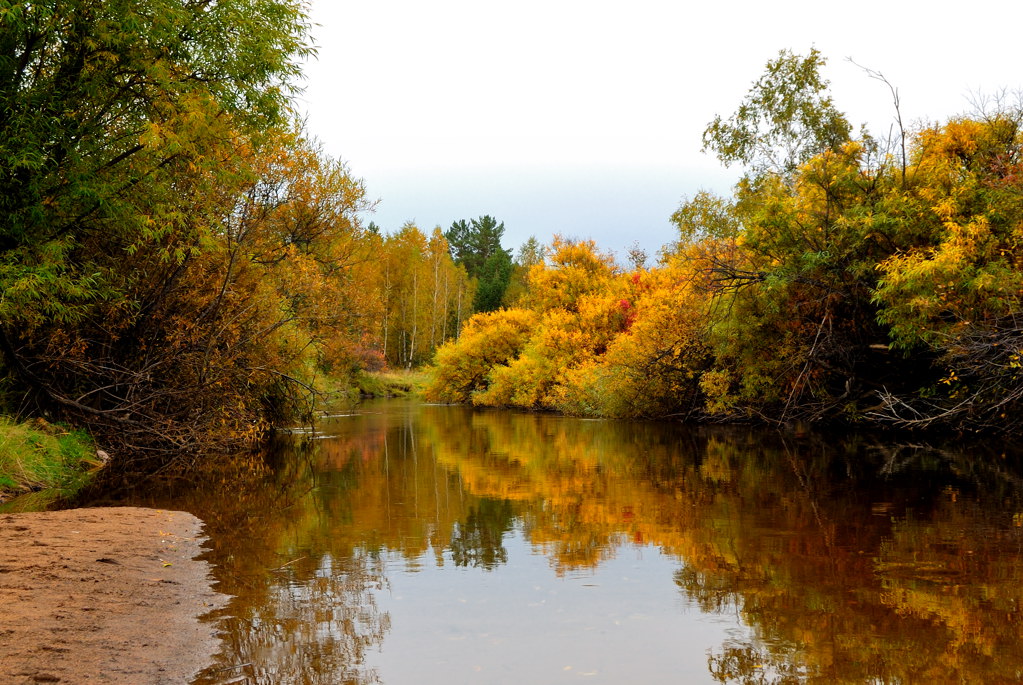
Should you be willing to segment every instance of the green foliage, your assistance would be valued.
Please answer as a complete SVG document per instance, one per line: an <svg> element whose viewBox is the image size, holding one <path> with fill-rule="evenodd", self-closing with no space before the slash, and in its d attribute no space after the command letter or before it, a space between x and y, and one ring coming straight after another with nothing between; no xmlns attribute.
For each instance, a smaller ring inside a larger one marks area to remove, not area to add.
<svg viewBox="0 0 1023 685"><path fill-rule="evenodd" d="M503 222L499 223L488 214L468 221L464 220L455 221L445 234L455 261L465 267L470 277L479 278L484 271L487 261L498 252L504 252L510 259L510 254L500 246L505 229Z"/></svg>
<svg viewBox="0 0 1023 685"><path fill-rule="evenodd" d="M47 491L54 496L70 497L87 483L89 471L102 464L96 457L96 452L91 438L82 431L73 431L41 420L19 423L0 417L0 501L19 494L30 492Z"/></svg>
<svg viewBox="0 0 1023 685"><path fill-rule="evenodd" d="M691 200L687 200L671 215L671 221L679 232L679 241L673 245L666 248L665 253L678 253L688 244L708 239L726 240L736 237L741 229L741 223L735 212L734 204L731 200L719 197L707 191L700 191Z"/></svg>
<svg viewBox="0 0 1023 685"><path fill-rule="evenodd" d="M190 165L211 166L225 163L211 148L226 131L216 120L224 114L252 135L283 121L292 79L298 74L298 60L309 54L305 16L298 2L250 0L197 4L174 0L100 3L87 0L49 0L45 2L8 3L0 18L0 101L6 115L0 120L0 288L8 295L0 302L0 320L15 328L53 322L72 324L88 314L82 307L95 299L118 297L116 286L105 282L102 271L84 259L80 249L94 236L103 235L111 251L125 250L181 230L184 208L173 202L152 202L167 191L174 173Z"/></svg>
<svg viewBox="0 0 1023 685"><path fill-rule="evenodd" d="M997 321L1019 311L1023 282L1019 249L1022 236L1023 199L1020 195L1018 174L1023 143L1023 111L999 113L986 120L961 119L922 132L912 152L917 221L926 229L911 248L892 255L879 266L883 277L874 299L884 306L880 314L882 321L891 325L894 343L906 348L922 345L938 346L973 328L997 325Z"/></svg>
<svg viewBox="0 0 1023 685"><path fill-rule="evenodd" d="M391 349L403 365L420 362L461 323L462 313L451 301L472 302L465 275L452 266L444 240L397 240L411 257L377 279L374 262L386 237L361 227L358 214L369 208L362 182L290 124L290 100L301 61L311 54L305 4L294 0L228 0L214 3L55 1L7 4L0 15L0 96L6 116L0 122L0 344L11 402L93 427L118 460L143 459L157 465L238 445L310 410L325 373L348 378L362 368L382 368ZM414 263L410 287L401 281Z"/></svg>
<svg viewBox="0 0 1023 685"><path fill-rule="evenodd" d="M478 312L484 312L496 310L502 305L504 297L510 283L513 269L513 264L509 255L505 250L499 250L490 256L484 264L481 270L473 305L473 309Z"/></svg>
<svg viewBox="0 0 1023 685"><path fill-rule="evenodd" d="M429 375L423 370L410 371L402 370L395 371L360 372L355 379L355 383L359 392L362 397L403 397L411 395L421 395L429 381Z"/></svg>
<svg viewBox="0 0 1023 685"><path fill-rule="evenodd" d="M530 236L520 247L513 263L508 285L504 293L502 305L512 307L517 305L528 289L528 275L531 268L535 265L543 262L545 257L545 249L534 236Z"/></svg>
<svg viewBox="0 0 1023 685"><path fill-rule="evenodd" d="M1019 408L1023 398L1023 378L1019 363L1023 348L1020 338L1020 321L1023 316L1023 195L1020 191L1023 154L1023 110L1017 107L969 119L958 119L920 133L910 153L914 217L919 228L915 244L886 258L877 266L881 276L873 300L879 307L878 320L890 328L893 345L915 354L923 353L936 358L934 383L922 390L920 398L885 397L885 418L913 426L949 425L979 430L1008 431L1020 429Z"/></svg>
<svg viewBox="0 0 1023 685"><path fill-rule="evenodd" d="M444 235L448 242L455 262L465 269L470 278L476 279L478 285L473 305L474 312L492 311L501 305L512 276L512 253L501 246L501 239L505 230L503 222L499 223L491 216L485 215L476 219L455 221Z"/></svg>
<svg viewBox="0 0 1023 685"><path fill-rule="evenodd" d="M736 111L727 121L718 116L708 126L703 135L704 150L711 149L724 164L740 163L748 167L757 175L771 171L784 174L792 173L800 163L826 150L836 148L849 139L851 127L843 114L836 109L826 92L828 83L819 73L826 61L815 48L805 58L782 49L777 58L768 62L764 73L753 85Z"/></svg>

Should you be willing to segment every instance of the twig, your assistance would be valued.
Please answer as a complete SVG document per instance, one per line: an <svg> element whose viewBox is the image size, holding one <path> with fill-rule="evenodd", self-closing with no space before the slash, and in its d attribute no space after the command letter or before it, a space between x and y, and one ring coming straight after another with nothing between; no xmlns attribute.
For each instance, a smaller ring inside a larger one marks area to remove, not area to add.
<svg viewBox="0 0 1023 685"><path fill-rule="evenodd" d="M295 559L280 566L269 570L271 572L275 572L307 558L307 556L303 556Z"/></svg>

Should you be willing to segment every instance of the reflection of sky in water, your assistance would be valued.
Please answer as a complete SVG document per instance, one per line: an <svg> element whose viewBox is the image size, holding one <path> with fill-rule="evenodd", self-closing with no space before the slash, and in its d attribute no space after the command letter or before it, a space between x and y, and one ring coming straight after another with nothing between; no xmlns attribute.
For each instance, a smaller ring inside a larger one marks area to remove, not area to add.
<svg viewBox="0 0 1023 685"><path fill-rule="evenodd" d="M446 550L443 567L435 564L433 554L425 555L416 566L397 554L385 560L390 587L376 594L379 608L390 614L391 628L379 649L367 652L367 664L386 683L670 683L713 682L707 668L707 655L737 632L748 633L734 615L708 615L691 605L672 580L680 563L650 546L627 546L592 570L576 570L558 577L547 558L524 539L519 529L503 538L509 561L492 571L455 566Z"/></svg>

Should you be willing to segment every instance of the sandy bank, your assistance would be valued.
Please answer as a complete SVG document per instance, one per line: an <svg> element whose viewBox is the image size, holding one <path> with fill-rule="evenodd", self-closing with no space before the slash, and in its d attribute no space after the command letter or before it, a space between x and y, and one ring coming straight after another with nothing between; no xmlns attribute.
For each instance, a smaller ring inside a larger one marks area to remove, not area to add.
<svg viewBox="0 0 1023 685"><path fill-rule="evenodd" d="M136 685L163 683L186 684L192 675L209 664L218 644L211 624L199 622L198 617L222 605L226 598L211 590L207 563L193 560L201 551L200 521L189 513L137 508L108 508L0 515L0 683L120 683Z"/></svg>

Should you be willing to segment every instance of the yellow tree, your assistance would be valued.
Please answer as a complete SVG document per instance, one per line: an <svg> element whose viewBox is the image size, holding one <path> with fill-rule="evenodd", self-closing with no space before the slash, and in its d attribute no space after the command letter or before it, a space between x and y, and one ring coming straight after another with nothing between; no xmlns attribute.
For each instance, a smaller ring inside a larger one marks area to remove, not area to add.
<svg viewBox="0 0 1023 685"><path fill-rule="evenodd" d="M915 244L886 258L879 266L881 277L874 299L881 307L879 319L890 327L893 344L907 351L937 356L940 378L922 400L886 395L880 418L911 426L943 424L974 429L1013 430L1021 426L1019 407L1023 397L1023 345L1019 336L1023 310L1023 107L971 118L959 118L921 132L913 146L908 174L913 182L907 203L917 230Z"/></svg>
<svg viewBox="0 0 1023 685"><path fill-rule="evenodd" d="M438 352L432 396L484 405L560 410L567 413L612 416L660 416L692 412L699 393L699 373L705 365L707 352L701 340L707 297L693 285L693 274L678 263L661 269L620 273L611 255L598 251L593 241L569 241L556 237L544 261L535 261L530 269L527 290L518 297L522 306L490 317L473 317L458 342Z"/></svg>
<svg viewBox="0 0 1023 685"><path fill-rule="evenodd" d="M520 353L523 346L535 330L539 318L533 311L522 309L504 309L493 312L478 313L467 320L457 340L448 341L438 349L434 363L433 376L426 392L428 398L435 401L458 402L475 402L478 395L486 391L491 383L491 373L497 368L516 358Z"/></svg>
<svg viewBox="0 0 1023 685"><path fill-rule="evenodd" d="M555 236L546 261L534 264L529 271L529 290L519 301L541 317L537 328L516 359L493 370L487 390L473 398L476 403L553 409L558 408L564 374L570 367L591 356L602 353L609 341L608 318L616 315L613 304L609 307L603 292L614 284L617 268L612 255L600 252L593 241L571 241Z"/></svg>
<svg viewBox="0 0 1023 685"><path fill-rule="evenodd" d="M604 325L612 334L603 353L575 366L566 373L560 408L575 414L628 417L688 416L699 409L701 372L709 365L709 350L704 341L707 321L707 293L694 285L694 273L688 265L673 260L659 268L635 271L622 276L620 286L603 297L604 310L611 319Z"/></svg>
<svg viewBox="0 0 1023 685"><path fill-rule="evenodd" d="M456 334L461 319L471 307L472 288L464 269L454 264L449 254L446 241L437 228L429 239L415 224L408 222L396 233L383 239L383 256L379 261L383 276L379 284L384 313L382 334L386 359L392 365L411 369L431 359L437 346L449 336Z"/></svg>

